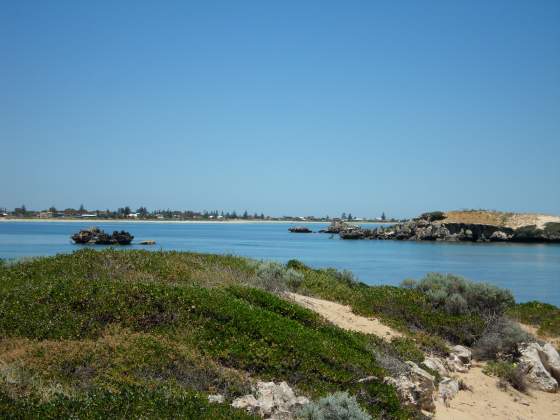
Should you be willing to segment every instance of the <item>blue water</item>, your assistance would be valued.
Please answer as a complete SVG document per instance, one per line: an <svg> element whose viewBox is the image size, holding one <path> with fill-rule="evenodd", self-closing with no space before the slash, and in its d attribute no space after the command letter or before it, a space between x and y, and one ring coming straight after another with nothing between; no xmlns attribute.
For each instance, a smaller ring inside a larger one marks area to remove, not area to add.
<svg viewBox="0 0 560 420"><path fill-rule="evenodd" d="M369 284L398 284L405 278L419 279L429 272L443 272L459 274L476 281L485 281L511 290L518 301L539 300L560 306L560 245L526 244L482 244L393 241L344 241L327 234L294 234L288 232L288 224L259 223L241 224L208 224L150 223L136 222L132 223L97 223L99 227L110 232L123 229L129 231L135 236L135 240L152 239L157 241L157 246L145 247L132 245L128 248L179 250L239 255L261 259L270 259L284 262L294 257L313 267L332 267L351 270L362 281ZM1 222L0 227L0 258L8 259L29 256L41 256L73 251L84 247L72 244L68 236L82 228L90 227L91 223L24 222ZM308 225L315 231L326 225Z"/></svg>

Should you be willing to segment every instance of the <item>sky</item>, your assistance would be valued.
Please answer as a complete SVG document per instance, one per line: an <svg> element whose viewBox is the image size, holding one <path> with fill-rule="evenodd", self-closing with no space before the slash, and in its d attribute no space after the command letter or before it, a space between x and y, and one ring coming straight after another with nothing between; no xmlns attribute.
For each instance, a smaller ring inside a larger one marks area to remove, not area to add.
<svg viewBox="0 0 560 420"><path fill-rule="evenodd" d="M0 17L0 207L57 208L73 207L100 208L133 207L251 211L274 215L336 215L349 211L355 216L411 217L425 211L476 208L560 214L560 1L522 1L260 1L151 1L19 1L3 2Z"/></svg>

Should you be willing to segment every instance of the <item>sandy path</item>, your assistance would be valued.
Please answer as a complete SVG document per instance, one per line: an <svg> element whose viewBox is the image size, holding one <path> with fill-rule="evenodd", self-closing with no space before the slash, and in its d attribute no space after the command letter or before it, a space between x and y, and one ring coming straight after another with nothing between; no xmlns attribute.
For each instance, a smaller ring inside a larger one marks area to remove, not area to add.
<svg viewBox="0 0 560 420"><path fill-rule="evenodd" d="M462 378L467 384L473 388L473 392L462 391L450 402L450 406L446 407L441 399L436 402L436 414L434 418L438 420L466 420L485 419L508 420L533 419L537 420L554 419L560 419L560 394L555 394L538 391L530 391L530 395L523 394L511 388L506 391L499 390L496 378L485 375L482 371L482 365L475 365L465 374L458 373L457 377Z"/></svg>
<svg viewBox="0 0 560 420"><path fill-rule="evenodd" d="M454 374L459 378L463 379L465 383L473 388L473 392L461 391L446 407L440 398L436 403L436 420L475 420L484 419L507 420L535 420L556 419L560 420L560 393L555 394L538 391L530 391L530 395L523 394L511 388L506 391L500 390L497 386L498 379L485 375L482 371L483 364L476 364L465 374L460 373ZM387 326L382 324L376 319L363 317L352 313L350 307L329 301L291 293L289 297L301 305L316 312L332 323L344 329L362 332L368 334L374 334L388 340L401 334Z"/></svg>
<svg viewBox="0 0 560 420"><path fill-rule="evenodd" d="M378 320L374 318L368 318L356 315L352 312L350 307L344 305L329 301L297 294L293 293L288 293L289 297L301 305L316 312L332 323L344 329L360 332L368 334L373 334L390 341L394 337L399 337L403 335L395 330L383 324Z"/></svg>

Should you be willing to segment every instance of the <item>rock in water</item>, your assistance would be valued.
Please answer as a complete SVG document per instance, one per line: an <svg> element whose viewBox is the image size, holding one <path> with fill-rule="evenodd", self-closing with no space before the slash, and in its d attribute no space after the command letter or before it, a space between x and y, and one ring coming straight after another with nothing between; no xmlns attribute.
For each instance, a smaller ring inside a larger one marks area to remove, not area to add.
<svg viewBox="0 0 560 420"><path fill-rule="evenodd" d="M96 227L92 227L92 228L79 231L79 232L71 236L71 239L78 244L89 244L108 245L117 244L126 245L130 244L134 237L130 233L123 231L114 231L112 235L107 234L102 230Z"/></svg>
<svg viewBox="0 0 560 420"><path fill-rule="evenodd" d="M337 234L344 230L346 230L350 228L355 226L351 225L348 223L341 220L336 219L331 222L331 224L325 229L319 231L322 233L326 233Z"/></svg>
<svg viewBox="0 0 560 420"><path fill-rule="evenodd" d="M290 232L295 233L312 233L312 230L304 226L295 226L297 227L292 227L288 229Z"/></svg>
<svg viewBox="0 0 560 420"><path fill-rule="evenodd" d="M134 238L130 233L121 230L120 232L116 231L114 231L112 235L112 239L121 245L127 245L131 243Z"/></svg>

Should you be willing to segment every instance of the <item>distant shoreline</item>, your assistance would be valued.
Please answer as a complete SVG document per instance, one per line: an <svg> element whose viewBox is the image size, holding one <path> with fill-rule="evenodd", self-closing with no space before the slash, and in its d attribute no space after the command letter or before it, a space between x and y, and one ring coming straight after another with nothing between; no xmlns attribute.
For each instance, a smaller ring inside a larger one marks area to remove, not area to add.
<svg viewBox="0 0 560 420"><path fill-rule="evenodd" d="M0 218L0 223L26 222L33 223L41 222L54 223L89 223L94 224L99 223L143 223L166 224L302 224L327 224L331 221L325 221L271 220L241 220L237 219L233 220L153 220L105 219L66 219L50 218L44 219L38 218L10 219ZM393 224L398 222L353 221L350 223L361 224Z"/></svg>

